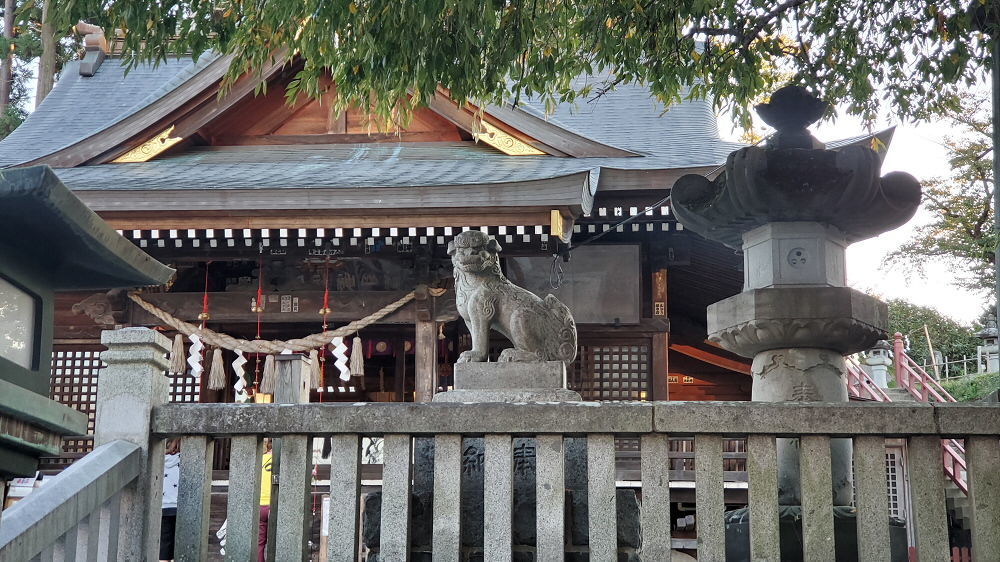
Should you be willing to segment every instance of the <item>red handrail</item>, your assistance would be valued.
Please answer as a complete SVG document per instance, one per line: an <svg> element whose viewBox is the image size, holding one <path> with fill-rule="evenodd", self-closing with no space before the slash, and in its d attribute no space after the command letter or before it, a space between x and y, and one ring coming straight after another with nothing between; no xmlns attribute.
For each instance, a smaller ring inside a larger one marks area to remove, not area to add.
<svg viewBox="0 0 1000 562"><path fill-rule="evenodd" d="M939 402L958 402L955 398L942 387L938 381L931 376L905 353L902 334L896 332L894 336L893 350L896 381L898 386L905 389L919 401L928 402L931 398Z"/></svg>
<svg viewBox="0 0 1000 562"><path fill-rule="evenodd" d="M845 358L847 367L847 386L849 394L861 398L865 398L881 402L892 402L889 396L852 357Z"/></svg>
<svg viewBox="0 0 1000 562"><path fill-rule="evenodd" d="M943 388L937 380L932 377L905 353L902 333L894 333L893 351L896 382L899 387L904 388L920 402L927 402L931 399L940 402L958 402L955 398ZM968 493L968 485L964 473L966 468L965 453L964 447L960 441L953 439L943 439L942 444L942 454L945 473L963 493Z"/></svg>

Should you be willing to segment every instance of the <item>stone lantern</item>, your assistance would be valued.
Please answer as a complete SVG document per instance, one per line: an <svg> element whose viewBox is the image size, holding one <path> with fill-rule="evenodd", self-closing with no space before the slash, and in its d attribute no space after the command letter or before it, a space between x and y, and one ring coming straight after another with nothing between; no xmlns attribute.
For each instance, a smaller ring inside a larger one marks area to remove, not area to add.
<svg viewBox="0 0 1000 562"><path fill-rule="evenodd" d="M843 355L863 351L885 337L888 319L887 306L873 297L845 286L845 249L851 243L872 237L906 223L918 208L921 193L918 181L907 173L895 172L880 177L880 154L866 146L852 145L827 150L806 128L821 117L829 105L793 85L774 92L769 104L758 105L755 110L778 131L761 147L746 147L729 154L724 173L714 180L696 174L680 177L671 194L674 213L684 227L744 253L744 290L739 294L709 306L707 313L708 337L726 349L752 359L752 400L768 402L797 401L848 402ZM778 439L780 504L799 505L798 450L794 440ZM851 443L839 438L832 443L834 505L850 505L852 496Z"/></svg>
<svg viewBox="0 0 1000 562"><path fill-rule="evenodd" d="M998 348L998 331L996 318L991 316L987 319L986 326L975 335L983 340L983 344L980 348L980 355L985 357L985 373L994 373L1000 371L1000 348Z"/></svg>
<svg viewBox="0 0 1000 562"><path fill-rule="evenodd" d="M173 274L172 270L154 260L116 232L69 191L47 166L0 171L0 492L5 478L34 474L39 456L55 456L61 452L61 436L86 434L87 415L49 399L55 293L59 291L104 289L162 284Z"/></svg>
<svg viewBox="0 0 1000 562"><path fill-rule="evenodd" d="M867 356L864 361L864 365L872 378L879 387L884 389L888 387L887 383L888 379L888 367L893 365L892 345L886 340L879 340L868 352Z"/></svg>

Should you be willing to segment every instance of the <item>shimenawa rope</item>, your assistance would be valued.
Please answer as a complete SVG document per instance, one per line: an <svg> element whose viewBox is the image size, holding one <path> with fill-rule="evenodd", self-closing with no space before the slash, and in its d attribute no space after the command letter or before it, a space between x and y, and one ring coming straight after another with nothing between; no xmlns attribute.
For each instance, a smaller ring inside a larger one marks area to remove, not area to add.
<svg viewBox="0 0 1000 562"><path fill-rule="evenodd" d="M286 350L297 352L308 352L327 344L335 337L346 337L378 321L394 312L414 299L415 293L411 291L396 301L385 306L368 316L333 330L326 331L301 338L284 341L278 340L246 340L237 338L205 328L202 328L179 319L146 301L137 293L130 293L129 298L139 306L171 327L186 336L197 334L205 344L250 353L278 354ZM445 291L432 289L431 294L438 297Z"/></svg>

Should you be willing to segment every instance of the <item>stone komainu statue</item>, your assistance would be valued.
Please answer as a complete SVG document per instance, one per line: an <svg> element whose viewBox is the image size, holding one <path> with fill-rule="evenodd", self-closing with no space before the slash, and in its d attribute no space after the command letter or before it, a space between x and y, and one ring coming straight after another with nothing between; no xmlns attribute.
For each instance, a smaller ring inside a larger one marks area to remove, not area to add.
<svg viewBox="0 0 1000 562"><path fill-rule="evenodd" d="M472 335L472 349L462 353L457 362L482 362L488 359L489 330L493 328L508 338L515 346L502 352L498 361L534 362L539 361L561 361L567 365L574 360L577 350L577 336L575 323L568 307L551 294L544 299L510 282L502 273L499 262L500 244L492 237L479 231L466 231L458 235L448 246L448 253L453 259L457 308Z"/></svg>

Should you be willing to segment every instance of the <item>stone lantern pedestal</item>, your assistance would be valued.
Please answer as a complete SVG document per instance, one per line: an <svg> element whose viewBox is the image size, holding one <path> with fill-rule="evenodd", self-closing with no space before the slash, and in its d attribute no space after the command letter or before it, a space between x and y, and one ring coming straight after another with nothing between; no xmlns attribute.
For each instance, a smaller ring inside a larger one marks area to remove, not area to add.
<svg viewBox="0 0 1000 562"><path fill-rule="evenodd" d="M776 91L770 102L756 108L766 122L778 129L764 147L746 147L730 154L723 174L713 181L698 175L683 176L675 185L671 198L675 215L685 228L744 252L744 291L708 307L707 329L709 339L744 357L752 357L752 400L769 402L796 401L847 402L845 355L867 349L884 337L889 319L886 304L846 286L845 249L851 243L877 235L909 221L920 203L920 185L911 175L895 172L880 178L881 156L867 146L852 145L829 151L805 129L822 115L828 105L794 86ZM797 440L778 439L779 504L797 506L800 502ZM851 445L848 439L832 440L833 505L850 505L852 493Z"/></svg>

